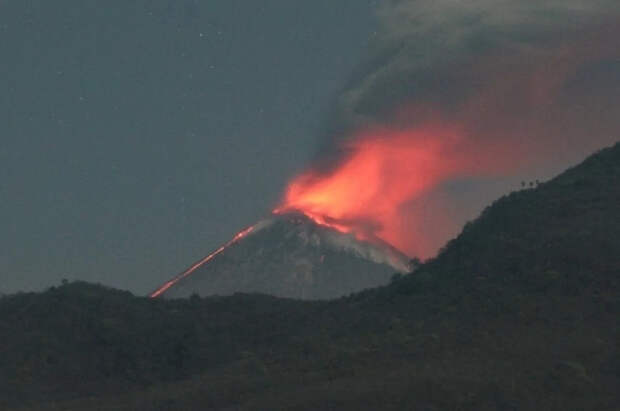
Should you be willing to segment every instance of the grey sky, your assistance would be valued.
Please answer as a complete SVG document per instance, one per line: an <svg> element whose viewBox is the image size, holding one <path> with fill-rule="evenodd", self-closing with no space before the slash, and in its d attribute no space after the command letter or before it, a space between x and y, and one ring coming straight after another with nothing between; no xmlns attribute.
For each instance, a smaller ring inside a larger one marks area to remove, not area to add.
<svg viewBox="0 0 620 411"><path fill-rule="evenodd" d="M373 1L347 0L334 1L160 0L0 0L0 291L39 289L66 278L94 281L144 294L268 212L288 179L313 156L326 110L363 54L374 28Z"/></svg>

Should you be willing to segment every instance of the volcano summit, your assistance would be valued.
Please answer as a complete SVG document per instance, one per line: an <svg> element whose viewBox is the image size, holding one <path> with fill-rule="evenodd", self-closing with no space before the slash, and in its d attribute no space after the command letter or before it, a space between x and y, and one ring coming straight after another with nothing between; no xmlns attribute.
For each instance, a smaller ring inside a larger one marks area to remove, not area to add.
<svg viewBox="0 0 620 411"><path fill-rule="evenodd" d="M394 273L408 271L408 258L388 244L379 241L367 242L356 239L353 235L342 233L332 228L318 224L302 214L287 213L272 216L241 232L230 241L171 280L152 293L150 297L181 298L197 294L201 296L220 295L230 295L238 292L261 293L282 297L302 299L324 299L335 298L368 288L387 284Z"/></svg>

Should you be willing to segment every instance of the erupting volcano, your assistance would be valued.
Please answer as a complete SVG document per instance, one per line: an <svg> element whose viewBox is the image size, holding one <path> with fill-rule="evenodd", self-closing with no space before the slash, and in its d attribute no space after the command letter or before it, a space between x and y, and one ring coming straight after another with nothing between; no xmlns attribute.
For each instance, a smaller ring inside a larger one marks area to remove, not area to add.
<svg viewBox="0 0 620 411"><path fill-rule="evenodd" d="M486 169L497 168L497 164L479 155L472 155L465 142L462 132L455 127L434 125L409 129L377 128L361 133L356 137L343 143L340 154L335 162L327 167L311 168L297 176L288 186L281 204L274 210L276 214L294 211L302 213L318 224L330 227L344 233L350 233L360 240L372 242L383 241L411 256L428 257L434 252L433 246L419 233L415 233L415 227L423 218L411 203L424 196L448 179L457 176L474 175Z"/></svg>
<svg viewBox="0 0 620 411"><path fill-rule="evenodd" d="M229 295L238 292L254 292L299 299L319 299L334 298L364 289L386 284L395 272L405 272L408 268L408 258L389 245L379 242L371 243L358 240L352 236L318 224L301 214L289 213L270 217L239 233L230 241L151 293L150 297L188 297L194 294L203 296L216 295Z"/></svg>
<svg viewBox="0 0 620 411"><path fill-rule="evenodd" d="M152 296L187 296L195 292L202 295L259 292L298 298L329 298L386 282L390 272L407 270L408 258L430 258L492 199L515 188L520 179L546 179L585 153L614 141L618 124L617 90L609 85L619 83L617 18L606 20L617 8L613 0L554 2L541 8L537 2L511 2L494 5L487 1L458 2L412 1L385 2L379 14L380 27L373 42L373 53L337 97L326 128L331 131L327 152L289 182L271 217L246 230L157 290Z"/></svg>
<svg viewBox="0 0 620 411"><path fill-rule="evenodd" d="M344 142L331 164L312 167L291 180L272 216L242 231L226 244L196 263L152 293L152 297L186 297L195 293L202 295L228 295L237 292L259 292L278 296L308 299L333 298L370 287L386 284L393 273L409 271L409 256L427 257L436 251L436 245L427 239L424 232L415 230L425 218L413 204L453 176L472 175L499 167L489 156L473 155L462 132L456 127L430 125L407 129L374 128Z"/></svg>

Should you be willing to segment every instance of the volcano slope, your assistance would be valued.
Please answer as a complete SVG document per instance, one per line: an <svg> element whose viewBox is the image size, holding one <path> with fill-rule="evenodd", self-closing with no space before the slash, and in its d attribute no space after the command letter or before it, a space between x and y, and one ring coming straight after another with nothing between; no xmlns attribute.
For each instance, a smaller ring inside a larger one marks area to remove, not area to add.
<svg viewBox="0 0 620 411"><path fill-rule="evenodd" d="M255 295L179 300L162 300L134 297L127 293L81 283L71 283L40 293L8 296L0 299L0 408L41 410L140 409L314 410L318 409L519 410L616 410L620 409L620 192L620 144L600 152L550 182L505 196L487 209L433 260L388 285L329 302L305 302Z"/></svg>
<svg viewBox="0 0 620 411"><path fill-rule="evenodd" d="M380 242L372 243L358 240L352 235L341 233L333 229L317 224L302 214L290 213L271 217L261 221L249 229L248 233L204 259L161 288L151 295L167 298L182 298L196 294L200 296L221 295L231 295L237 292L260 293L281 297L304 299L331 299L369 288L388 284L395 272L407 272L408 257L386 244Z"/></svg>

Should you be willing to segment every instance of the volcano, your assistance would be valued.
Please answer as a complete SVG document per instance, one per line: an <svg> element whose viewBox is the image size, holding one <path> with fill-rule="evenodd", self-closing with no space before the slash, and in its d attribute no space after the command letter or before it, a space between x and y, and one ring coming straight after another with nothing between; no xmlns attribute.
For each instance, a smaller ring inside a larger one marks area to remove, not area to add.
<svg viewBox="0 0 620 411"><path fill-rule="evenodd" d="M196 263L152 293L150 297L179 298L188 297L195 294L202 296L221 295L231 295L238 292L270 294L274 296L309 300L335 298L368 288L385 285L395 273L408 271L408 257L381 240L361 241L354 236L320 224L300 213L287 213L272 216L242 231L226 244Z"/></svg>

